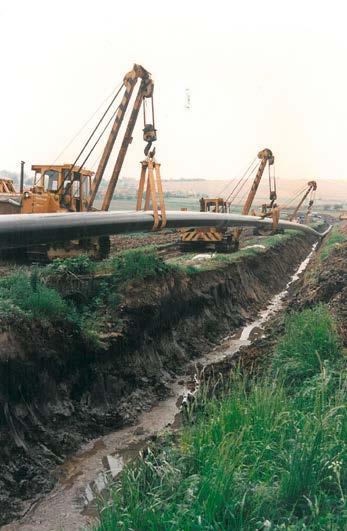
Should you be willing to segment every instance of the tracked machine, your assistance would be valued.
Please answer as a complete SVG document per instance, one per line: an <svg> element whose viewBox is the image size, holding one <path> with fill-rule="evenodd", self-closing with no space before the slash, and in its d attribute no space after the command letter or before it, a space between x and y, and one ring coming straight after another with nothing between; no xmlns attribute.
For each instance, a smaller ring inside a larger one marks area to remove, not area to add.
<svg viewBox="0 0 347 531"><path fill-rule="evenodd" d="M271 150L266 148L258 153L258 157L261 161L247 198L242 210L242 214L247 215L249 214L259 186L261 180L267 165L268 167L269 199L269 203L263 203L260 212L253 210L252 214L263 218L272 218L272 225L269 229L261 228L255 229L254 233L257 235L267 235L276 232L278 224L280 212L276 202L277 198L276 179L275 173L270 171L274 164L274 156ZM235 232L235 237L238 241L243 230L238 228Z"/></svg>
<svg viewBox="0 0 347 531"><path fill-rule="evenodd" d="M21 174L21 191L17 194L12 181L3 179L0 182L0 214L67 213L95 211L94 202L96 197L133 93L139 79L140 82L112 173L103 200L101 210L105 212L109 209L128 148L132 140L132 134L142 105L144 119L143 138L146 143L145 152L146 159L141 163L141 172L137 205L137 209L153 209L155 229L165 226L166 218L160 172L160 165L155 158L155 149L151 150L152 144L157 138L154 120L154 111L153 98L154 84L149 72L140 65L135 64L132 70L125 75L122 84L83 147L73 164L55 165L36 164L31 167L35 174L33 186L24 191L23 187L24 173L22 161ZM52 245L43 245L25 250L30 259L36 261L45 261L58 257L75 256L84 253L98 259L107 257L111 245L108 236L67 242L59 242L59 236ZM112 124L96 173L86 169L85 165L111 122ZM123 88L124 90L121 102L113 109L116 99ZM150 101L150 114L146 112L146 100ZM142 205L142 194L146 193L144 205ZM111 118L106 117L111 111Z"/></svg>
<svg viewBox="0 0 347 531"><path fill-rule="evenodd" d="M270 149L263 149L258 153L257 158L253 160L242 177L236 184L225 200L223 197L211 198L206 198L202 197L200 200L200 212L226 213L231 212L231 207L236 197L240 194L251 175L257 171L242 209L242 214L247 215L249 214L266 166L268 165L269 169L270 203L262 206L262 210L258 215L262 217L272 217L273 221L273 230L275 230L279 217L279 213L275 202L277 198L275 177L270 174L270 168L274 163L274 157ZM219 252L233 252L238 250L239 246L239 240L243 229L235 229L206 226L208 227L186 229L181 231L181 249L184 251L196 250L205 251L213 250Z"/></svg>

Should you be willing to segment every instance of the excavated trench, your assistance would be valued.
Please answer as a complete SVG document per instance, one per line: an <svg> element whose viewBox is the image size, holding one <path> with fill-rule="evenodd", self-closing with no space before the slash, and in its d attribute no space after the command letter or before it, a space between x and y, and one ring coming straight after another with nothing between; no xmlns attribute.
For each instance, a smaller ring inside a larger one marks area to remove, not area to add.
<svg viewBox="0 0 347 531"><path fill-rule="evenodd" d="M268 313L261 314L251 327L243 327L272 302L267 312L276 311L285 295L288 280L311 251L313 239L296 235L257 255L249 255L215 270L199 272L193 275L175 272L160 278L133 283L127 287L120 309L123 323L122 333L111 331L104 339L105 348L101 351L84 341L66 321L52 324L33 322L29 324L13 323L0 332L0 525L22 518L5 529L77 529L93 517L93 493L102 490L105 482L105 468L113 477L138 447L165 426L174 422L180 401L186 390L194 386L191 376L196 372L195 367L208 365L234 355L240 347L258 336Z"/></svg>

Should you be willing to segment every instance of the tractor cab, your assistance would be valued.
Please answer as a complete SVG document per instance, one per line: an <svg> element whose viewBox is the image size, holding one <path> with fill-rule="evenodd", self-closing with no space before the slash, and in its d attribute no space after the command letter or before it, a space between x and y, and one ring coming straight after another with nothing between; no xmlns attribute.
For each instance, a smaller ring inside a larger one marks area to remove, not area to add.
<svg viewBox="0 0 347 531"><path fill-rule="evenodd" d="M39 211L52 212L68 210L66 211L82 212L86 210L91 186L91 180L94 173L90 170L82 169L67 164L63 165L33 165L32 169L35 173L33 186L27 194L31 195L30 192L36 196L41 196L47 207L46 211L39 208Z"/></svg>
<svg viewBox="0 0 347 531"><path fill-rule="evenodd" d="M202 197L200 200L200 211L203 212L224 213L228 213L230 210L230 206L227 201L226 201L222 198L206 198Z"/></svg>

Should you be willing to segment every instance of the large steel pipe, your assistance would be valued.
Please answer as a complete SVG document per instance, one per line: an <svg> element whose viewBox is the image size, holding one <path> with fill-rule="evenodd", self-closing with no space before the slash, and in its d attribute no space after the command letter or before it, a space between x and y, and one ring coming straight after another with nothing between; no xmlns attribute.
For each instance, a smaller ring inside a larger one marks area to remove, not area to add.
<svg viewBox="0 0 347 531"><path fill-rule="evenodd" d="M18 248L38 244L86 238L97 236L144 231L150 231L153 226L153 216L151 212L110 211L112 212L96 212L74 213L6 215L0 215L0 249ZM208 226L240 228L245 227L271 227L273 222L269 219L264 219L254 216L231 214L220 214L182 211L167 211L167 228L203 227ZM322 234L307 226L287 221L280 220L278 227L286 229L294 229L320 237L327 233Z"/></svg>

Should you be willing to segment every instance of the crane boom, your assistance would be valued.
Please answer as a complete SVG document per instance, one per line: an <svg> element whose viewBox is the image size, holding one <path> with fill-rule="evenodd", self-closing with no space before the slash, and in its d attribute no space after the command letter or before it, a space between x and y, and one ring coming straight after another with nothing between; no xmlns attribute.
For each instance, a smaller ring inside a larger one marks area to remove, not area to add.
<svg viewBox="0 0 347 531"><path fill-rule="evenodd" d="M123 82L125 89L122 100L116 113L115 119L91 186L91 192L89 198L88 207L89 211L92 207L101 182L114 145L120 129L134 89L139 78L141 79L141 84L136 98L127 129L124 136L121 149L118 155L116 164L109 184L103 204L102 209L107 210L113 195L129 143L131 142L131 135L137 118L141 103L145 97L151 97L153 94L153 82L149 72L140 65L134 64L133 69L125 75Z"/></svg>
<svg viewBox="0 0 347 531"><path fill-rule="evenodd" d="M248 215L260 183L263 173L267 163L270 165L274 164L274 157L270 149L265 148L258 153L258 157L261 161L256 175L253 182L252 186L245 202L242 210L242 214Z"/></svg>
<svg viewBox="0 0 347 531"><path fill-rule="evenodd" d="M317 188L317 184L316 181L309 181L307 184L307 189L304 194L299 203L291 215L289 219L291 221L296 218L297 214L301 207L303 203L309 194L310 192L314 192ZM312 206L312 205L313 204L309 205Z"/></svg>
<svg viewBox="0 0 347 531"><path fill-rule="evenodd" d="M116 162L109 182L102 206L101 210L108 210L118 181L119 176L126 154L128 147L132 140L132 135L139 112L144 98L152 97L154 85L152 80L148 77L142 79L134 104L127 126L120 149L118 153Z"/></svg>
<svg viewBox="0 0 347 531"><path fill-rule="evenodd" d="M197 245L201 248L208 248L214 245L215 250L222 250L226 252L236 251L239 247L239 239L242 232L241 227L233 230L217 227L210 226L202 228L192 228L181 231L181 246L183 250L188 250ZM265 148L258 153L258 158L261 160L255 177L242 210L242 214L248 215L257 191L267 163L271 166L274 164L274 156L270 149ZM238 186L239 187L246 175L244 175L226 200L220 197L214 198L200 198L200 211L207 212L218 212L222 213L229 212L231 201L228 200ZM272 191L271 177L269 172L271 209L276 198L276 187ZM255 161L253 161L245 173L249 172ZM251 174L255 169L253 167ZM249 177L247 177L246 183Z"/></svg>
<svg viewBox="0 0 347 531"><path fill-rule="evenodd" d="M243 215L248 215L250 211L253 202L257 191L267 163L269 164L269 166L274 164L274 158L273 154L271 150L266 148L259 152L257 156L261 161L246 200L243 207L242 212ZM236 229L234 233L234 240L238 241L242 232L242 229ZM270 200L273 201L276 199L276 192L270 190ZM271 180L270 183L271 186Z"/></svg>

